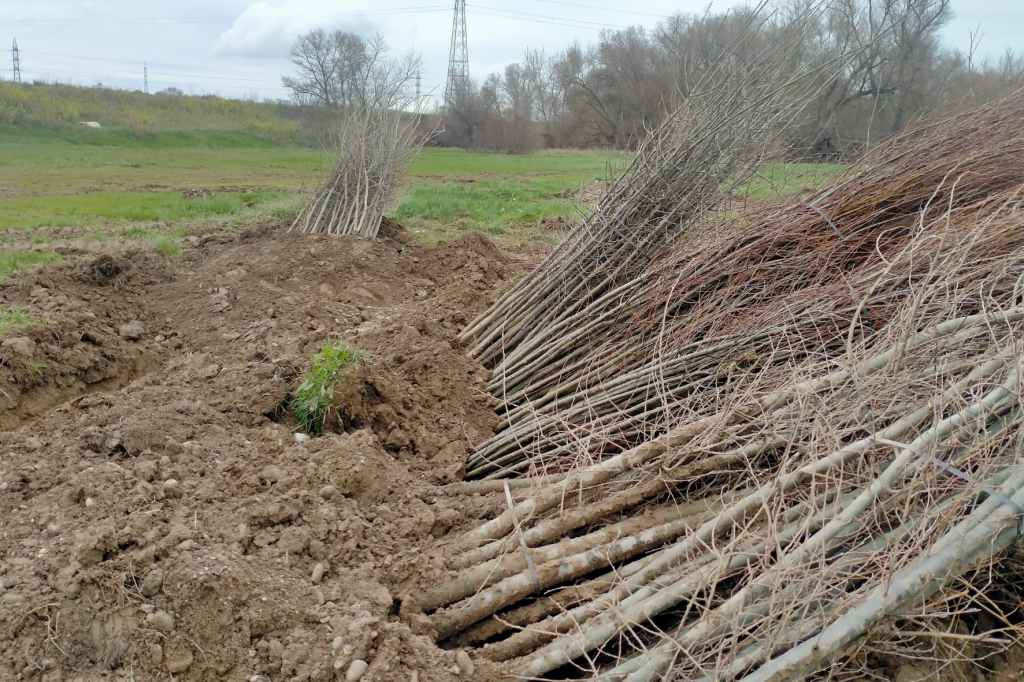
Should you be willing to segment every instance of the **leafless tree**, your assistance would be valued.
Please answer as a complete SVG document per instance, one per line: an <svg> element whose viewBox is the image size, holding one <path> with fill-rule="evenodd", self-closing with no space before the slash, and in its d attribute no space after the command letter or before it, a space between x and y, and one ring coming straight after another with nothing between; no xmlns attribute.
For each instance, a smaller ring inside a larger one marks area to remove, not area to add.
<svg viewBox="0 0 1024 682"><path fill-rule="evenodd" d="M351 32L336 31L329 34L320 28L296 38L291 50L292 63L297 67L297 75L282 78L283 85L290 90L295 101L306 104L314 104L330 108L357 106L375 108L404 109L410 105L414 97L412 86L421 65L421 57L411 52L399 58L390 57L388 46L380 34L365 38Z"/></svg>
<svg viewBox="0 0 1024 682"><path fill-rule="evenodd" d="M506 66L503 74L493 73L488 76L480 90L485 122L478 128L473 137L473 146L503 153L524 153L538 147L539 139L533 117L535 106L534 90L525 67L515 64Z"/></svg>
<svg viewBox="0 0 1024 682"><path fill-rule="evenodd" d="M450 97L445 106L442 113L442 131L437 138L439 143L450 146L467 147L472 147L474 137L487 118L485 101L480 88L471 78L467 83Z"/></svg>
<svg viewBox="0 0 1024 682"><path fill-rule="evenodd" d="M839 55L850 55L850 59L834 61L839 71L825 74L829 82L817 105L814 135L821 150L839 151L865 144L872 134L884 136L897 132L929 106L942 54L937 32L951 19L950 0L836 0L820 25L815 41L820 61L834 60Z"/></svg>
<svg viewBox="0 0 1024 682"><path fill-rule="evenodd" d="M339 46L335 36L329 35L322 29L316 29L296 39L291 48L291 60L298 69L299 74L295 77L286 76L282 78L283 85L291 91L293 99L300 104L315 103L330 107L338 106L339 100L336 75L339 66Z"/></svg>

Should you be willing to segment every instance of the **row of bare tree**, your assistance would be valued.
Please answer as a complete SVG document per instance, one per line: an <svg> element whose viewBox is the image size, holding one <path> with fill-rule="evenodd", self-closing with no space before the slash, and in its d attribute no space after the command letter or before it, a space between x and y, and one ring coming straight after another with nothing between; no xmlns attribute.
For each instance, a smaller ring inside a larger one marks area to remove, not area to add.
<svg viewBox="0 0 1024 682"><path fill-rule="evenodd" d="M999 60L977 62L974 47L965 53L943 45L938 32L953 17L949 0L830 0L792 0L773 12L755 8L716 14L670 16L650 32L638 27L602 32L597 43L586 48L576 44L554 55L527 49L523 60L487 77L482 83L469 83L444 109L444 144L519 153L538 147L632 147L673 108L696 89L714 86L703 77L722 61L756 49L774 32L800 26L801 51L792 66L794 73L811 71L824 87L807 106L803 124L792 135L794 154L820 158L855 153L874 141L891 135L919 116L944 108L973 105L1024 84L1024 57L1008 52Z"/></svg>
<svg viewBox="0 0 1024 682"><path fill-rule="evenodd" d="M811 73L821 84L792 137L793 154L821 158L852 154L902 129L915 118L942 109L972 106L1024 83L1024 56L1006 52L999 60L976 60L977 40L967 52L955 50L940 41L940 30L952 18L951 0L784 0L773 9L760 6L714 14L670 16L649 32L639 27L602 32L596 44L586 47L575 43L555 55L528 48L522 60L478 83L470 81L439 110L443 123L439 143L502 152L524 152L539 147L633 147L672 110L697 90L714 86L712 74L727 60L746 58L782 30L799 42L791 67L793 73ZM296 102L334 109L356 107L411 109L420 59L415 53L393 58L381 36L365 38L353 33L315 30L297 39L291 53L298 72L282 80ZM431 116L431 130L439 119Z"/></svg>

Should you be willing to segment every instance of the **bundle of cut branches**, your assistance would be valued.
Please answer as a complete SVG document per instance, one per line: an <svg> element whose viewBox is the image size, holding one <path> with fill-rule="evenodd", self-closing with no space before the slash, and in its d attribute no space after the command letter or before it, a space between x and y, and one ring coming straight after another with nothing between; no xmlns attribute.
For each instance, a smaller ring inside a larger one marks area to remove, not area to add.
<svg viewBox="0 0 1024 682"><path fill-rule="evenodd" d="M377 236L383 214L392 199L396 187L410 161L419 153L429 136L419 130L417 116L384 107L367 105L350 107L343 114L329 146L338 152L337 165L311 201L299 214L292 228L308 233L343 235L353 234L368 238Z"/></svg>
<svg viewBox="0 0 1024 682"><path fill-rule="evenodd" d="M965 572L994 563L1019 535L1024 511L1024 376L1024 180L1005 170L1021 163L971 165L992 152L966 143L962 153L946 160L953 172L918 203L864 195L860 209L886 218L884 228L847 230L843 237L863 252L860 259L825 257L773 232L775 248L760 255L786 273L793 258L816 287L777 285L774 309L757 300L712 318L714 328L732 332L706 342L705 350L750 339L752 322L771 317L758 359L738 358L718 380L693 389L691 412L665 432L613 457L563 474L529 479L510 509L457 540L449 549L454 576L420 600L440 640L509 664L520 678L580 678L636 682L665 679L761 682L795 680L836 664L875 629L913 630ZM839 188L858 187L859 172L837 184L830 196L841 206ZM480 490L502 490L507 480L465 484ZM757 243L766 224L751 219L749 240ZM662 281L652 291L693 292ZM727 272L747 284L750 265ZM799 289L804 302L796 309L788 297ZM755 288L728 287L753 299ZM700 362L696 345L685 362ZM848 282L858 293L839 296ZM841 271L838 284L823 272Z"/></svg>
<svg viewBox="0 0 1024 682"><path fill-rule="evenodd" d="M498 477L516 473L564 471L629 448L666 431L673 424L714 414L752 373L762 382L782 381L790 368L807 354L831 358L845 356L856 341L873 337L915 290L914 281L931 267L923 260L902 280L892 272L893 254L902 252L918 235L921 225L933 225L939 216L956 216L1024 181L1024 93L1019 93L956 118L915 128L876 149L853 168L805 201L784 201L750 208L729 219L693 219L661 256L627 281L565 315L531 328L531 340L506 353L496 368L489 389L502 400L504 419L497 434L471 456L466 474L475 477ZM557 267L549 261L538 272Z"/></svg>
<svg viewBox="0 0 1024 682"><path fill-rule="evenodd" d="M579 315L592 303L610 295L629 282L698 217L721 210L732 199L731 190L741 186L769 160L783 154L782 137L823 84L812 66L799 65L799 45L821 10L816 2L789 25L773 25L776 17L760 8L748 15L748 24L723 44L715 68L702 75L678 108L642 143L631 166L611 184L600 201L543 263L466 328L460 338L483 363L493 363L518 350L534 348L542 332Z"/></svg>

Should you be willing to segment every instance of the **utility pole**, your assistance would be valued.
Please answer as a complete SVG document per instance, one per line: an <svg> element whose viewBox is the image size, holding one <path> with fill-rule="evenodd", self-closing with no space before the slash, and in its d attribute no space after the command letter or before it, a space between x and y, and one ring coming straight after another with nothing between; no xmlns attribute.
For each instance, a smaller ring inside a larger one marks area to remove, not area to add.
<svg viewBox="0 0 1024 682"><path fill-rule="evenodd" d="M416 76L416 107L418 112L420 107L421 97L421 73L418 69Z"/></svg>
<svg viewBox="0 0 1024 682"><path fill-rule="evenodd" d="M458 100L465 90L468 83L468 44L466 24L466 5L465 0L455 0L455 7L448 75L445 93L445 104L449 106Z"/></svg>
<svg viewBox="0 0 1024 682"><path fill-rule="evenodd" d="M19 49L15 38L12 49L13 63L13 81L20 83L22 79L21 77Z"/></svg>
<svg viewBox="0 0 1024 682"><path fill-rule="evenodd" d="M144 94L149 94L148 83L148 64L144 61Z"/></svg>

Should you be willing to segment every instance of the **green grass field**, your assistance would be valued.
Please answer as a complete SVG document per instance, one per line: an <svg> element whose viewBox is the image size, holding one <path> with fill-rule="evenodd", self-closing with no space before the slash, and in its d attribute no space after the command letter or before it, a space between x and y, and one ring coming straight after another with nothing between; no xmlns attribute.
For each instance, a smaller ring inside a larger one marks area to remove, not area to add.
<svg viewBox="0 0 1024 682"><path fill-rule="evenodd" d="M483 231L502 248L514 249L536 243L555 244L562 235L540 225L542 220L554 216L575 217L582 208L575 198L580 189L592 182L605 180L613 169L625 163L624 155L604 152L543 152L522 156L471 153L460 149L426 149L409 168L401 200L392 212L393 217L428 243L452 239L468 231Z"/></svg>
<svg viewBox="0 0 1024 682"><path fill-rule="evenodd" d="M846 167L836 164L791 163L771 165L764 169L743 188L742 194L750 201L762 201L769 199L804 194L818 187Z"/></svg>
<svg viewBox="0 0 1024 682"><path fill-rule="evenodd" d="M250 129L236 130L201 127L150 132L142 136L129 127L115 126L94 130L72 125L14 125L0 119L0 279L20 269L46 266L77 250L137 243L147 244L171 257L181 254L181 240L188 235L235 228L267 219L287 220L295 216L333 163L332 155L312 148L276 142ZM629 163L628 155L603 151L546 151L521 156L474 153L459 149L427 148L409 167L390 215L430 245L472 231L483 231L500 247L510 251L546 251L562 237L547 218L558 216L574 219L587 209L577 199L579 190L592 182L607 180ZM840 169L836 165L790 164L768 167L742 190L753 201L809 191ZM199 198L183 198L184 190L204 190L216 194Z"/></svg>
<svg viewBox="0 0 1024 682"><path fill-rule="evenodd" d="M604 178L610 165L612 170L621 169L630 158L623 153L584 151L564 151L560 150L542 151L527 155L508 155L475 153L460 149L428 149L410 165L408 172L410 176L427 180L466 177L482 178L505 177L546 177L577 185L583 180Z"/></svg>
<svg viewBox="0 0 1024 682"><path fill-rule="evenodd" d="M240 214L249 208L284 198L285 193L227 193L203 198L185 199L178 193L156 192L102 192L76 195L23 196L0 200L4 209L0 214L0 230L27 229L42 227L102 227L110 225L117 228L126 224L140 224L189 220Z"/></svg>
<svg viewBox="0 0 1024 682"><path fill-rule="evenodd" d="M311 148L276 145L247 132L197 131L163 134L143 141L121 131L63 130L44 130L0 125L0 198L27 195L70 195L90 192L133 192L159 189L180 191L187 188L212 189L224 187L254 190L295 192L314 187L332 160L329 156ZM101 145L91 135L105 136Z"/></svg>
<svg viewBox="0 0 1024 682"><path fill-rule="evenodd" d="M318 185L333 162L331 155L309 147L280 145L246 131L188 130L163 132L140 138L127 129L94 130L72 126L45 128L0 124L0 240L10 248L40 248L53 242L148 241L170 254L178 250L168 245L191 232L249 223L267 217L285 219L297 213L305 197ZM412 163L391 214L430 244L474 230L486 231L502 247L513 248L522 242L556 242L558 234L538 227L539 220L552 215L572 216L577 209L573 197L584 184L604 178L610 167L624 165L623 155L597 152L543 152L526 156L491 155L455 149L428 148ZM194 199L182 198L183 190L213 190L217 196Z"/></svg>

